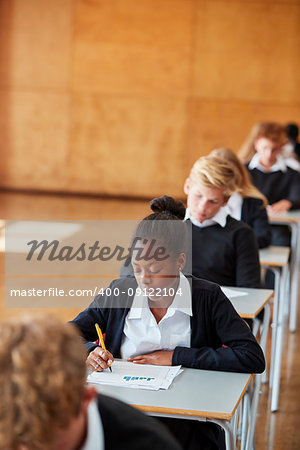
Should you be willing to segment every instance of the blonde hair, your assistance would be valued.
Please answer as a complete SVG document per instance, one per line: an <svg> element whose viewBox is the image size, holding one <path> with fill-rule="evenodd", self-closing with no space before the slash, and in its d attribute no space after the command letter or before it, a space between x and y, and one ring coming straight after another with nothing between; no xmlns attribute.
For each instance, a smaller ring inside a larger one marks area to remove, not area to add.
<svg viewBox="0 0 300 450"><path fill-rule="evenodd" d="M238 154L243 163L247 163L250 161L256 152L255 147L255 141L260 138L266 138L272 141L278 143L281 147L286 141L286 131L284 126L278 123L272 122L263 122L257 124L253 126L250 133L242 145L240 149Z"/></svg>
<svg viewBox="0 0 300 450"><path fill-rule="evenodd" d="M72 418L79 414L84 395L86 371L85 363L86 351L75 328L71 324L66 325L50 315L40 315L38 316L24 316L23 318L10 320L0 323L0 432L0 448L13 450L25 447L31 450L39 450L46 449L53 440L57 431L68 426Z"/></svg>
<svg viewBox="0 0 300 450"><path fill-rule="evenodd" d="M206 156L198 159L194 164L190 172L189 179L192 184L201 184L207 187L220 188L224 190L224 198L228 199L236 189L235 174L233 169L229 163L219 158L211 156Z"/></svg>
<svg viewBox="0 0 300 450"><path fill-rule="evenodd" d="M210 154L210 156L218 157L223 159L231 164L235 172L236 182L236 191L243 197L252 197L257 198L262 200L264 206L267 206L268 202L265 196L251 183L249 175L247 170L238 157L231 149L225 148L214 149Z"/></svg>

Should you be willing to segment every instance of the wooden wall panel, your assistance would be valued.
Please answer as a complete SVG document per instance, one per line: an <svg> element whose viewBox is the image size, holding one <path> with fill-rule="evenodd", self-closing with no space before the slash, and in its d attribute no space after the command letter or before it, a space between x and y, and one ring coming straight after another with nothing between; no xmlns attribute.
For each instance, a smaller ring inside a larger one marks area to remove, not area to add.
<svg viewBox="0 0 300 450"><path fill-rule="evenodd" d="M73 189L91 193L102 192L106 194L123 195L147 196L160 195L168 187L168 192L181 193L181 187L178 189L178 180L183 178L183 168L186 125L186 103L176 98L123 98L111 96L91 95L78 95L73 97L73 114L71 134L72 138L68 166L70 170L69 186Z"/></svg>
<svg viewBox="0 0 300 450"><path fill-rule="evenodd" d="M12 0L13 16L10 39L11 43L11 53L9 86L20 88L31 88L35 90L39 88L65 89L69 88L72 35L72 0L55 0L51 1L41 0Z"/></svg>
<svg viewBox="0 0 300 450"><path fill-rule="evenodd" d="M0 177L2 186L20 189L64 190L66 188L67 176L66 154L67 150L69 126L69 95L43 92L12 91L8 97L4 92L5 101L9 101L10 111L9 116L2 116L0 123L0 135L6 139L1 141L4 158L4 164L0 164ZM1 129L10 131L2 134ZM5 102L1 102L1 90L0 93L0 104Z"/></svg>
<svg viewBox="0 0 300 450"><path fill-rule="evenodd" d="M75 15L74 59L73 68L73 88L77 91L126 94L139 94L150 95L154 93L165 94L174 96L186 95L189 91L192 32L191 24L195 7L194 0L138 0L99 0L91 2L78 0Z"/></svg>
<svg viewBox="0 0 300 450"><path fill-rule="evenodd" d="M53 0L0 0L0 148L1 152L0 187L149 197L166 193L182 197L182 183L195 159L217 146L229 145L236 150L254 123L265 119L300 122L300 26L300 2L296 0L257 0L249 2L238 0Z"/></svg>
<svg viewBox="0 0 300 450"><path fill-rule="evenodd" d="M198 3L197 18L193 94L202 98L245 100L254 101L287 102L300 102L300 67L299 60L300 38L299 26L300 20L300 3L259 1L251 2L201 1Z"/></svg>
<svg viewBox="0 0 300 450"><path fill-rule="evenodd" d="M0 0L0 89L4 86L8 86L10 79L10 73L9 69L11 65L12 45L11 46L12 32L12 28L13 18L14 12L13 3L9 1ZM0 111L4 112L3 107Z"/></svg>

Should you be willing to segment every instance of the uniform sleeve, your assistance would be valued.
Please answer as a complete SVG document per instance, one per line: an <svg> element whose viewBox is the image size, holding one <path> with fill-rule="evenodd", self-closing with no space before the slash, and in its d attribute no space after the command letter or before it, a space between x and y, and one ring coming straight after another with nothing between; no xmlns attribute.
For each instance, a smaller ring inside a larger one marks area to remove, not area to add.
<svg viewBox="0 0 300 450"><path fill-rule="evenodd" d="M236 286L239 287L259 288L261 286L260 269L258 246L255 235L252 229L245 225L245 227L238 230L235 235L236 263Z"/></svg>
<svg viewBox="0 0 300 450"><path fill-rule="evenodd" d="M266 209L263 205L262 201L259 199L256 200L258 201L254 203L254 207L252 212L252 216L251 223L247 223L253 228L259 248L263 248L268 247L271 243L272 234L271 231L271 226L270 226Z"/></svg>
<svg viewBox="0 0 300 450"><path fill-rule="evenodd" d="M120 345L125 317L131 306L135 291L137 285L135 279L129 278L113 280L103 293L96 296L90 306L79 314L72 322L81 331L88 353L98 346L95 341L99 340L94 323L98 323L103 333L106 333L105 342L107 348L115 357L119 357Z"/></svg>
<svg viewBox="0 0 300 450"><path fill-rule="evenodd" d="M298 172L294 171L292 172L293 176L291 178L290 187L290 191L287 200L291 201L292 205L291 209L300 209L300 175Z"/></svg>
<svg viewBox="0 0 300 450"><path fill-rule="evenodd" d="M95 323L98 323L103 333L105 333L106 329L106 323L105 310L100 309L94 307L94 303L97 299L97 296L94 301L90 306L80 313L77 316L71 323L75 325L79 329L84 340L84 343L86 347L88 352L90 352L98 346L95 342L98 338L95 326Z"/></svg>
<svg viewBox="0 0 300 450"><path fill-rule="evenodd" d="M176 347L173 354L173 358L172 362L174 365L181 364L187 367L201 369L223 371L247 373L262 373L265 368L265 361L263 352L252 333L248 325L241 319L228 298L224 295L218 286L216 294L208 301L203 309L195 313L199 316L194 320L201 322L201 317L205 316L204 320L206 330L205 345L201 342L201 338L196 339L196 346L194 348ZM218 346L216 346L214 336L217 337Z"/></svg>
<svg viewBox="0 0 300 450"><path fill-rule="evenodd" d="M98 396L98 407L104 431L105 449L110 450L122 449L123 450L182 450L181 446L175 439L164 425L159 421L124 403L117 399L102 394Z"/></svg>

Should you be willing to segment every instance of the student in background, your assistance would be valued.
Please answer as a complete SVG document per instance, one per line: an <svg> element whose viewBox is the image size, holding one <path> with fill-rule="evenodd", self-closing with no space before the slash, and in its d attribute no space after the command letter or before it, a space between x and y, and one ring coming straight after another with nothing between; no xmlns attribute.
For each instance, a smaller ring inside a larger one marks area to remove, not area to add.
<svg viewBox="0 0 300 450"><path fill-rule="evenodd" d="M266 197L270 206L268 208L268 213L272 215L280 213L284 213L291 209L300 209L300 174L296 171L288 167L283 157L281 156L282 148L286 141L286 132L284 127L277 123L269 122L265 122L256 126L255 133L252 132L251 138L248 138L241 150L240 155L243 161L245 161L253 183ZM272 245L289 245L290 241L290 234L288 228L283 226L272 226Z"/></svg>
<svg viewBox="0 0 300 450"><path fill-rule="evenodd" d="M185 205L165 196L151 201L152 214L139 223L132 239L133 244L131 255L134 277L114 280L104 294L96 297L90 306L76 317L73 322L80 330L86 341L88 352L87 367L99 372L111 365L114 358L123 358L138 364L177 365L199 369L252 373L264 371L264 356L249 328L236 312L231 303L216 284L192 277L187 277L181 272L185 264L188 231L184 221ZM217 425L187 420L170 419L165 421L185 450L202 448L209 449L224 449L224 434ZM99 324L105 335L106 352L94 343L97 338L95 323ZM158 255L158 248L164 249L164 257Z"/></svg>
<svg viewBox="0 0 300 450"><path fill-rule="evenodd" d="M298 141L299 129L297 125L293 123L290 123L285 126L287 137L287 141L283 148L282 154L285 159L288 160L288 165L295 170L300 171L300 142Z"/></svg>
<svg viewBox="0 0 300 450"><path fill-rule="evenodd" d="M180 447L167 429L156 420L146 416L137 410L113 398L98 394L93 386L86 387L86 350L75 327L64 324L48 314L40 316L26 316L5 321L0 323L0 448L10 450L121 450L159 449L179 450Z"/></svg>
<svg viewBox="0 0 300 450"><path fill-rule="evenodd" d="M269 246L271 242L271 230L266 209L267 201L264 195L251 183L248 172L236 154L231 150L227 148L214 149L210 154L210 156L218 157L230 163L235 171L236 179L236 191L230 197L226 206L230 215L237 220L241 220L247 224L253 229L256 236L259 248L263 248Z"/></svg>
<svg viewBox="0 0 300 450"><path fill-rule="evenodd" d="M196 161L184 186L184 191L187 195L187 203L186 220L191 223L192 233L192 275L226 286L251 287L256 288L260 287L260 268L257 242L253 230L246 224L231 217L225 207L230 197L236 190L236 178L235 173L231 165L222 159L210 156L201 158Z"/></svg>

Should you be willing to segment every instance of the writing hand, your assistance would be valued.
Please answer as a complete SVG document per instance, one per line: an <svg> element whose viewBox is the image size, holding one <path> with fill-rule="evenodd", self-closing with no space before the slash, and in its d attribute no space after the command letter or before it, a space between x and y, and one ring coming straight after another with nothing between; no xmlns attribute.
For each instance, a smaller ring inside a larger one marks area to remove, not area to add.
<svg viewBox="0 0 300 450"><path fill-rule="evenodd" d="M269 214L275 214L287 212L291 207L292 205L292 203L288 200L283 199L267 207L267 210Z"/></svg>
<svg viewBox="0 0 300 450"><path fill-rule="evenodd" d="M113 355L108 351L104 351L101 347L97 347L89 354L86 360L86 364L89 369L100 372L106 369L113 363L114 359Z"/></svg>
<svg viewBox="0 0 300 450"><path fill-rule="evenodd" d="M164 365L172 365L172 361L173 351L157 351L152 353L136 356L132 358L128 358L128 361L130 361L137 364L143 364Z"/></svg>

